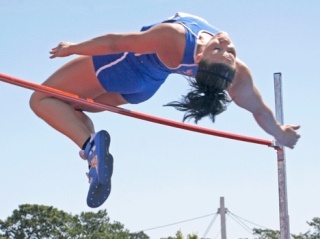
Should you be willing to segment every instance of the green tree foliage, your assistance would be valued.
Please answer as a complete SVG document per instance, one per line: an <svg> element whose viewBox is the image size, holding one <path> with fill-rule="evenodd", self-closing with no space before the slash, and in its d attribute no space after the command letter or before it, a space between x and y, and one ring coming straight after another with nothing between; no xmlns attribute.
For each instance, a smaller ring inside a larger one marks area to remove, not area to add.
<svg viewBox="0 0 320 239"><path fill-rule="evenodd" d="M309 226L313 227L313 230L308 232L308 235L310 239L319 239L320 237L320 218L318 217L316 217L312 219L312 222L307 222Z"/></svg>
<svg viewBox="0 0 320 239"><path fill-rule="evenodd" d="M187 238L188 239L198 239L199 237L195 234L189 234Z"/></svg>
<svg viewBox="0 0 320 239"><path fill-rule="evenodd" d="M130 235L129 239L149 239L150 237L146 235L142 230L141 232L135 233L130 233Z"/></svg>
<svg viewBox="0 0 320 239"><path fill-rule="evenodd" d="M312 227L312 229L305 233L297 235L293 235L293 238L296 239L319 239L320 237L320 218L318 217L314 217L311 222L307 222L308 225Z"/></svg>
<svg viewBox="0 0 320 239"><path fill-rule="evenodd" d="M54 239L102 239L150 239L144 232L131 233L119 222L115 222L111 223L106 210L100 210L96 213L90 212L83 212L79 215L73 215L49 206L24 204L19 206L19 209L13 211L12 215L8 217L5 221L0 220L0 239ZM291 237L295 239L320 239L320 218L315 216L312 221L306 223L312 228L308 231ZM253 229L253 234L256 236L255 239L280 239L280 232L268 229ZM185 239L181 231L177 231L175 237L169 237L166 239ZM196 234L189 234L186 239L200 239Z"/></svg>
<svg viewBox="0 0 320 239"><path fill-rule="evenodd" d="M320 239L320 218L318 217L314 217L311 222L307 222L308 225L312 227L312 229L304 233L300 233L299 235L290 235L295 239ZM254 233L254 235L259 236L255 239L279 239L280 237L280 232L267 229L253 229Z"/></svg>
<svg viewBox="0 0 320 239"><path fill-rule="evenodd" d="M166 239L183 239L183 235L181 231L180 230L176 232L176 237L169 237Z"/></svg>
<svg viewBox="0 0 320 239"><path fill-rule="evenodd" d="M52 207L40 205L32 205L27 204L19 206L19 210L14 210L13 214L4 221L0 221L0 239L2 235L5 239L52 239L99 239L103 238L108 239L150 239L147 235L142 232L136 233L130 233L121 223L117 222L110 223L106 210L100 210L96 213L90 212L84 212L79 215L72 215Z"/></svg>
<svg viewBox="0 0 320 239"><path fill-rule="evenodd" d="M176 236L174 237L169 237L165 239L184 239L184 237L181 231L180 230L176 232ZM199 237L195 234L189 234L188 236L187 234L187 239L198 239Z"/></svg>
<svg viewBox="0 0 320 239"><path fill-rule="evenodd" d="M8 217L6 221L0 221L0 230L4 232L3 236L7 238L23 239L26 238L32 239L45 238L64 238L68 233L70 224L72 217L66 213L58 210L52 207L43 206L39 205L31 205L27 204L19 206L19 210L14 210L12 216Z"/></svg>
<svg viewBox="0 0 320 239"><path fill-rule="evenodd" d="M280 237L280 231L276 231L268 229L253 229L253 235L258 236L258 237L254 239L279 239Z"/></svg>

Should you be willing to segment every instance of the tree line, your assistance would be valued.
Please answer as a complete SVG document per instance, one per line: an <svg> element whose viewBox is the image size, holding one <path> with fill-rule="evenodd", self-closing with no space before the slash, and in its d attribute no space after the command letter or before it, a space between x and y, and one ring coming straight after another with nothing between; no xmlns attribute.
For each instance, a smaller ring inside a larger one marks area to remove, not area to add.
<svg viewBox="0 0 320 239"><path fill-rule="evenodd" d="M106 210L100 210L96 213L92 212L83 212L78 215L73 215L57 209L51 206L38 205L34 204L22 204L19 208L14 210L11 216L4 220L0 220L0 239L149 239L150 237L142 231L132 233L119 222L111 222ZM291 235L295 239L320 239L320 218L316 217L312 221L306 223L312 228L308 231L297 235ZM272 230L254 228L253 233L256 239L280 239L280 232ZM185 238L181 231L178 231L175 236L170 236L165 239L183 239ZM193 234L188 234L185 239L200 239L199 235Z"/></svg>

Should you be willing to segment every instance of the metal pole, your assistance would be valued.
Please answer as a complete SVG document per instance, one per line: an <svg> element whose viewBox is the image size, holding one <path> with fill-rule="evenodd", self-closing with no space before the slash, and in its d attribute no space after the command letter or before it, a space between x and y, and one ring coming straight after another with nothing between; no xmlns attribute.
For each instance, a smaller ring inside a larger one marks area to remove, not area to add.
<svg viewBox="0 0 320 239"><path fill-rule="evenodd" d="M280 227L281 239L290 239L290 228L289 224L288 205L287 193L286 172L286 166L285 151L282 145L281 145L276 142L277 157L278 173L278 179L279 201L280 223ZM274 73L274 78L275 100L275 104L276 118L281 125L283 124L283 112L282 89L282 77L281 73Z"/></svg>
<svg viewBox="0 0 320 239"><path fill-rule="evenodd" d="M224 201L224 197L220 197L220 206L219 211L221 223L221 239L225 239L227 238L226 235L226 217L225 219L226 210Z"/></svg>

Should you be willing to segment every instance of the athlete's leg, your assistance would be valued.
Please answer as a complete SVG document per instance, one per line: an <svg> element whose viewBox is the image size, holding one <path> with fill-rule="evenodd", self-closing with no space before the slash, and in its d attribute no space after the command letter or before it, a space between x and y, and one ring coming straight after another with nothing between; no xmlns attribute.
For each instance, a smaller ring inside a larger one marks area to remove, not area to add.
<svg viewBox="0 0 320 239"><path fill-rule="evenodd" d="M68 137L76 143L80 148L94 131L93 123L91 121L81 110L86 110L94 112L98 110L74 104L58 99L46 94L38 92L34 92L30 100L30 106L35 113L52 127ZM96 78L92 62L91 57L80 57L73 60L69 63L63 66L47 79L43 84L61 90L76 94L83 98L104 99L100 101L115 106L127 103L126 102L121 95L107 93Z"/></svg>

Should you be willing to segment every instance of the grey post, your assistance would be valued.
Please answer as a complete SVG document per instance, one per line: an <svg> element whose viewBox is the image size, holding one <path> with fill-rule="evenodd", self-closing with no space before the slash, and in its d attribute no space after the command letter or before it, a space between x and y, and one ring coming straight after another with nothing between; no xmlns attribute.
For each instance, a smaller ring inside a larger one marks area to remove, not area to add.
<svg viewBox="0 0 320 239"><path fill-rule="evenodd" d="M226 217L225 217L227 209L225 207L224 197L220 197L220 207L218 211L220 215L221 223L221 239L225 239L227 238L226 233Z"/></svg>
<svg viewBox="0 0 320 239"><path fill-rule="evenodd" d="M281 239L290 239L290 228L289 224L288 205L287 193L286 170L286 166L285 151L282 145L275 142L275 148L277 151L278 178L279 201L280 223L280 227ZM274 73L274 82L275 98L275 102L276 118L281 125L283 124L283 113L282 90L282 73Z"/></svg>

